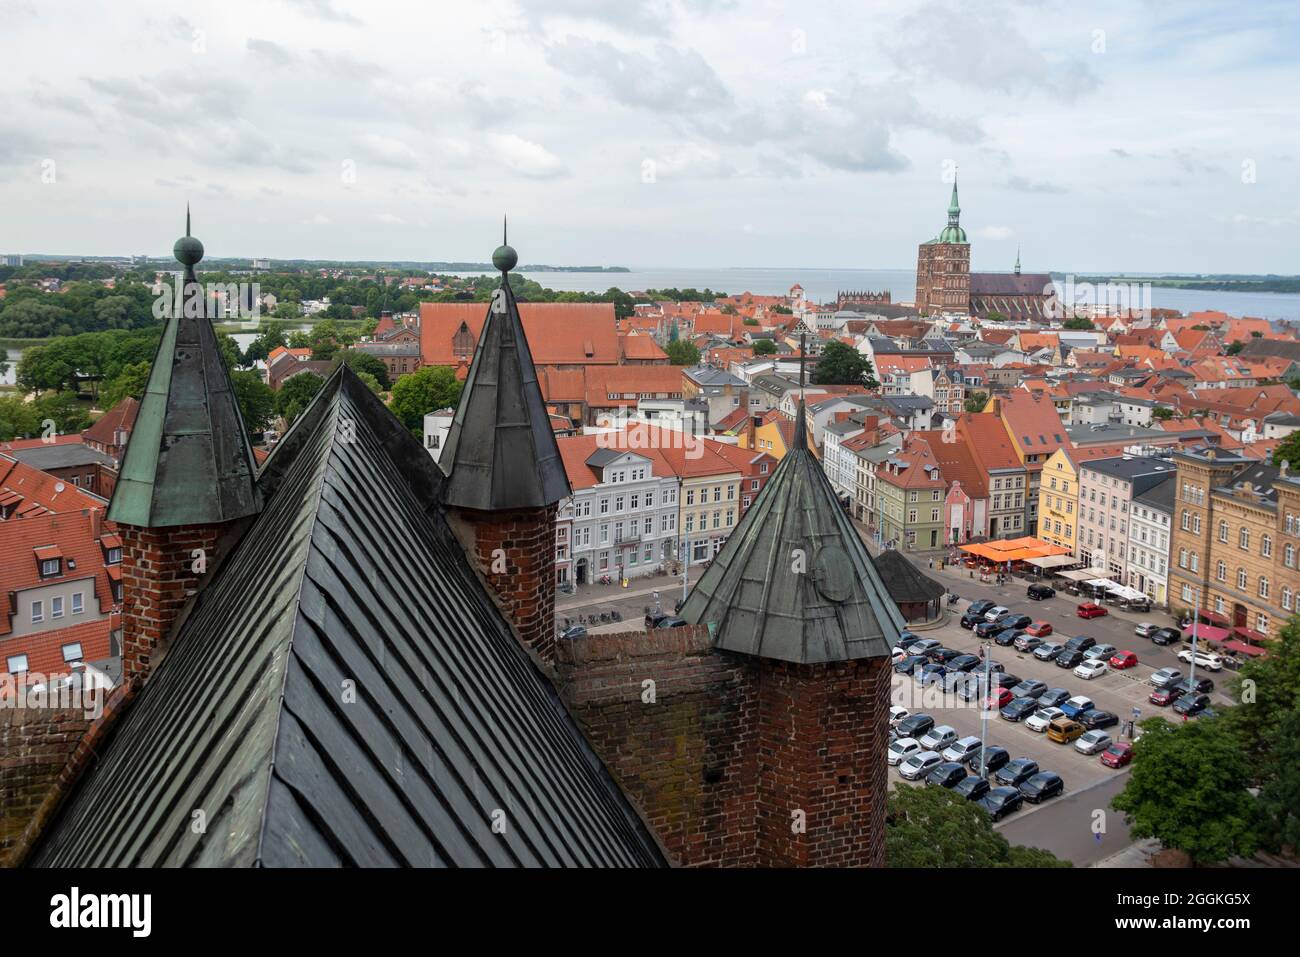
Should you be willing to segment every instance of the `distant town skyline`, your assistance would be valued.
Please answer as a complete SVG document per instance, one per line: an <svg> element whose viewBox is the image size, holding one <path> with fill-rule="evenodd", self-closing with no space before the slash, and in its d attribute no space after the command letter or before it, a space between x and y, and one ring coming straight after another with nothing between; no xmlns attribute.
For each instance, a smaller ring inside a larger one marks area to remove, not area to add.
<svg viewBox="0 0 1300 957"><path fill-rule="evenodd" d="M571 0L493 0L473 7L303 0L197 6L173 16L132 0L104 9L0 0L8 98L0 130L0 253L165 256L188 200L209 256L352 261L483 261L498 241L504 211L523 262L641 268L911 268L917 244L942 229L955 168L975 270L1006 270L1020 247L1025 270L1295 274L1292 237L1300 223L1300 160L1294 145L1300 16L1292 4L1092 4L1085 12L1066 2L789 3L670 0L640 4Z"/></svg>

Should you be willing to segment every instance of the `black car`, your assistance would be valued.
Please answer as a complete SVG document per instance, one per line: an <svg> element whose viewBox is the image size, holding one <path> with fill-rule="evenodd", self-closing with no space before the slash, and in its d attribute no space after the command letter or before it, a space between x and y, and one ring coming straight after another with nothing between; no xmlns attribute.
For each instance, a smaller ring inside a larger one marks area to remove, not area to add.
<svg viewBox="0 0 1300 957"><path fill-rule="evenodd" d="M1072 696L1071 692L1066 689L1060 688L1052 688L1038 696L1037 700L1040 707L1059 707Z"/></svg>
<svg viewBox="0 0 1300 957"><path fill-rule="evenodd" d="M970 801L977 801L990 791L990 786L984 778L972 775L968 775L956 783L952 789L954 793Z"/></svg>
<svg viewBox="0 0 1300 957"><path fill-rule="evenodd" d="M979 622L983 621L985 613L996 604L991 600L979 600L971 604L961 618L959 623L961 627L968 630L972 628Z"/></svg>
<svg viewBox="0 0 1300 957"><path fill-rule="evenodd" d="M927 655L932 662L945 665L952 660L966 653L942 646L931 648Z"/></svg>
<svg viewBox="0 0 1300 957"><path fill-rule="evenodd" d="M1035 804L1052 797L1060 795L1063 791L1063 781L1059 775L1051 772L1041 772L1034 775L1019 785L1020 792L1024 799Z"/></svg>
<svg viewBox="0 0 1300 957"><path fill-rule="evenodd" d="M1067 648L1057 655L1054 661L1057 666L1064 669L1071 669L1079 665L1084 659L1084 652L1080 650L1071 650Z"/></svg>
<svg viewBox="0 0 1300 957"><path fill-rule="evenodd" d="M1208 694L1185 694L1179 697L1173 704L1173 710L1177 713L1189 716L1195 716L1205 711L1211 700Z"/></svg>
<svg viewBox="0 0 1300 957"><path fill-rule="evenodd" d="M1165 627L1152 632L1148 637L1154 644L1162 646L1167 646L1175 643L1181 640L1182 636L1180 631L1175 628Z"/></svg>
<svg viewBox="0 0 1300 957"><path fill-rule="evenodd" d="M956 657L947 662L947 665L950 670L967 672L971 671L982 662L978 655L964 654Z"/></svg>
<svg viewBox="0 0 1300 957"><path fill-rule="evenodd" d="M967 756L967 763L973 774L979 776L982 758L984 772L987 776L993 774L1005 766L1010 760L1010 754L1005 748L991 745L984 749L977 749Z"/></svg>
<svg viewBox="0 0 1300 957"><path fill-rule="evenodd" d="M1014 613L1002 617L1010 622L1007 627L1022 629L1026 628L1033 623L1033 618L1027 615Z"/></svg>
<svg viewBox="0 0 1300 957"><path fill-rule="evenodd" d="M1049 586L1042 584L1030 584L1027 590L1027 597L1032 600L1044 600L1055 596L1055 590Z"/></svg>
<svg viewBox="0 0 1300 957"><path fill-rule="evenodd" d="M1020 683L1021 679L1016 675L1003 672L994 672L992 676L992 686L996 688L1010 688Z"/></svg>
<svg viewBox="0 0 1300 957"><path fill-rule="evenodd" d="M1005 647L1010 646L1024 633L1022 629L1012 627L1004 629L996 633L993 638L995 644Z"/></svg>
<svg viewBox="0 0 1300 957"><path fill-rule="evenodd" d="M937 663L931 662L926 664L920 669L912 673L917 682L923 686L940 683L945 675L949 672L946 666Z"/></svg>
<svg viewBox="0 0 1300 957"><path fill-rule="evenodd" d="M894 646L904 651L908 651L914 645L923 640L921 637L911 633L905 632L901 633L899 641Z"/></svg>
<svg viewBox="0 0 1300 957"><path fill-rule="evenodd" d="M1214 690L1215 686L1213 680L1203 677L1198 677L1193 684L1190 677L1186 677L1168 687L1177 691L1181 694L1193 693L1206 694Z"/></svg>
<svg viewBox="0 0 1300 957"><path fill-rule="evenodd" d="M1022 806L1023 798L1017 787L1001 786L992 789L978 801L979 805L987 811L995 821L1017 810Z"/></svg>
<svg viewBox="0 0 1300 957"><path fill-rule="evenodd" d="M1095 638L1084 636L1076 636L1067 640L1065 644L1065 650L1084 652L1091 648L1097 643Z"/></svg>
<svg viewBox="0 0 1300 957"><path fill-rule="evenodd" d="M675 616L667 615L647 615L645 620L646 630L667 629L686 626L688 623L683 619Z"/></svg>
<svg viewBox="0 0 1300 957"><path fill-rule="evenodd" d="M1036 761L1022 757L1011 761L999 770L994 777L995 782L1001 786L1017 787L1039 772L1039 767Z"/></svg>
<svg viewBox="0 0 1300 957"><path fill-rule="evenodd" d="M943 762L930 771L926 778L926 784L947 788L952 788L969 775L964 767L960 762Z"/></svg>
<svg viewBox="0 0 1300 957"><path fill-rule="evenodd" d="M1011 693L1017 697L1025 697L1032 698L1036 700L1044 693L1048 690L1046 683L1035 679L1026 679L1015 686L1011 688Z"/></svg>
<svg viewBox="0 0 1300 957"><path fill-rule="evenodd" d="M909 655L894 664L894 673L912 675L915 669L928 663L928 658L921 655Z"/></svg>
<svg viewBox="0 0 1300 957"><path fill-rule="evenodd" d="M896 730L901 737L911 737L919 739L935 727L935 719L927 714L919 713L910 716L898 724Z"/></svg>
<svg viewBox="0 0 1300 957"><path fill-rule="evenodd" d="M1011 616L1005 615L991 622L987 621L982 621L975 625L973 630L976 636L980 638L987 638L1011 626Z"/></svg>
<svg viewBox="0 0 1300 957"><path fill-rule="evenodd" d="M1073 719L1089 730L1103 729L1117 725L1119 720L1116 714L1107 711L1095 709L1090 709L1076 715Z"/></svg>
<svg viewBox="0 0 1300 957"><path fill-rule="evenodd" d="M1000 714L1003 719L1013 722L1019 721L1033 713L1039 707L1036 699L1029 697L1016 697L1000 710Z"/></svg>

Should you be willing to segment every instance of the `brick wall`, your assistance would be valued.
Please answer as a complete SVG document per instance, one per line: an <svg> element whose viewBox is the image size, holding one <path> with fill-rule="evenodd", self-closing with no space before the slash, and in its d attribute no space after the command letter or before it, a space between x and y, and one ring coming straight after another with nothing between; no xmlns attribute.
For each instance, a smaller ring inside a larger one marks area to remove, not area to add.
<svg viewBox="0 0 1300 957"><path fill-rule="evenodd" d="M91 722L82 710L77 708L52 710L0 707L0 866L10 866L23 833L49 795Z"/></svg>
<svg viewBox="0 0 1300 957"><path fill-rule="evenodd" d="M546 662L553 664L556 644L554 604L555 600L555 530L557 507L493 513L464 509L451 509L452 526L466 548L478 558L481 571L507 618L515 627L521 639Z"/></svg>
<svg viewBox="0 0 1300 957"><path fill-rule="evenodd" d="M884 866L887 723L891 671L885 659L826 666L796 666L713 651L706 627L595 636L559 643L556 670L561 694L611 773L638 806L672 858L683 866Z"/></svg>
<svg viewBox="0 0 1300 957"><path fill-rule="evenodd" d="M123 670L125 682L147 675L154 649L167 634L181 609L194 593L203 574L217 561L217 545L222 526L180 526L168 528L145 528L121 524L118 530L123 542L122 571L123 601ZM196 571L194 553L202 549L203 562Z"/></svg>

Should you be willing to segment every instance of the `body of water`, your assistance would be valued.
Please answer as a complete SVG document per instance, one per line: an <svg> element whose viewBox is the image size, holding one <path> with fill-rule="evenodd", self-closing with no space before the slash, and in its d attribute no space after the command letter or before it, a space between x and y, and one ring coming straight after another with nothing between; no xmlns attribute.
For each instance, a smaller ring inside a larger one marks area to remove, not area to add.
<svg viewBox="0 0 1300 957"><path fill-rule="evenodd" d="M639 269L624 273L582 273L548 272L523 273L547 288L564 291L603 292L613 286L625 291L671 288L709 289L728 294L747 292L764 295L784 295L796 282L802 286L807 297L814 302L833 302L839 291L888 290L895 301L912 301L915 295L915 273L911 270L882 270L820 269L795 267L775 269L761 268L710 269ZM1151 290L1151 306L1188 312L1214 309L1236 316L1254 316L1262 318L1300 320L1300 294L1187 290L1154 286Z"/></svg>

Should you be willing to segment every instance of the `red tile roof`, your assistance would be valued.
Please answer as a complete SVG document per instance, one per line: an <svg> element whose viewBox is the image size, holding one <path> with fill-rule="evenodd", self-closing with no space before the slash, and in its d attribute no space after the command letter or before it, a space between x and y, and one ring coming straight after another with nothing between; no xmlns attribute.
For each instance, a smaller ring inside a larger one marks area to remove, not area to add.
<svg viewBox="0 0 1300 957"><path fill-rule="evenodd" d="M668 359L667 355L649 335L633 331L619 336L622 356L626 359L640 361L652 360L667 363Z"/></svg>
<svg viewBox="0 0 1300 957"><path fill-rule="evenodd" d="M128 436L133 428L139 408L139 402L134 397L126 396L82 433L85 440L109 447L119 444L117 436L119 429Z"/></svg>
<svg viewBox="0 0 1300 957"><path fill-rule="evenodd" d="M519 313L535 365L570 365L617 364L621 358L613 303L519 303ZM455 366L457 358L453 351L453 338L464 322L476 343L486 317L488 303L426 303L420 305L421 360L425 364Z"/></svg>
<svg viewBox="0 0 1300 957"><path fill-rule="evenodd" d="M103 499L57 477L20 462L6 455L0 454L0 504L13 520L41 514L76 512L88 509L102 509L106 504Z"/></svg>

